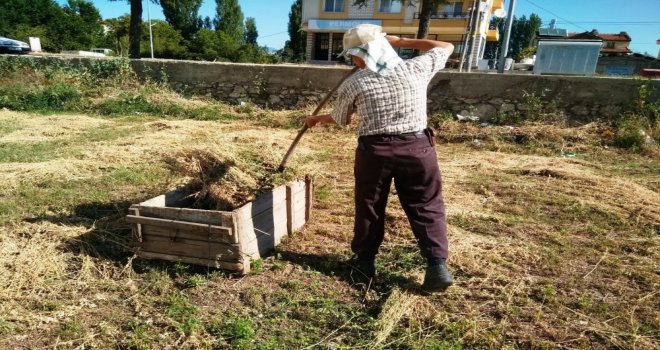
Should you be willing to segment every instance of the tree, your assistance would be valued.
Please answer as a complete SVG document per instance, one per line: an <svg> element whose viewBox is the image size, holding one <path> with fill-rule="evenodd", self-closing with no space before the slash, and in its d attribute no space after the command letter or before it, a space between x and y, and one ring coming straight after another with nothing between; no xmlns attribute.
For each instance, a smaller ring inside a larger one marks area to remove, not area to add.
<svg viewBox="0 0 660 350"><path fill-rule="evenodd" d="M202 23L202 27L207 29L211 30L215 29L213 27L213 23L210 17L208 16L207 16L203 19Z"/></svg>
<svg viewBox="0 0 660 350"><path fill-rule="evenodd" d="M509 50L506 56L514 58L519 61L525 53L533 51L534 40L536 33L539 29L542 23L541 18L535 14L531 14L528 20L525 15L520 18L514 17L511 30L509 44ZM484 57L491 59L498 58L500 50L502 46L503 38L503 34L498 43L487 43L485 51ZM504 21L497 21L495 20L491 22L491 28L498 27L501 33L504 33Z"/></svg>
<svg viewBox="0 0 660 350"><path fill-rule="evenodd" d="M419 5L421 9L419 17L419 23L417 35L417 39L423 39L427 38L429 26L432 15L439 5L444 4L449 2L449 0L395 0L402 2L403 6L407 3L409 5ZM366 5L371 0L353 0L353 4L361 7Z"/></svg>
<svg viewBox="0 0 660 350"><path fill-rule="evenodd" d="M76 27L71 32L76 33L75 42L85 48L90 49L95 46L102 40L103 36L102 18L98 9L90 2L86 0L68 0L68 4L64 7L64 11L70 15L68 19L68 25Z"/></svg>
<svg viewBox="0 0 660 350"><path fill-rule="evenodd" d="M129 39L129 58L140 59L140 43L142 32L142 15L143 9L142 4L142 0L127 0L130 5L130 16ZM152 2L158 5L158 0L146 0ZM119 0L109 0L112 1L121 1Z"/></svg>
<svg viewBox="0 0 660 350"><path fill-rule="evenodd" d="M513 24L511 40L509 44L510 50L510 54L517 60L521 60L521 53L524 51L533 51L533 42L537 32L542 24L541 18L535 14L531 14L529 19L523 16Z"/></svg>
<svg viewBox="0 0 660 350"><path fill-rule="evenodd" d="M152 31L154 47L154 55L160 58L180 59L185 57L187 53L186 47L183 43L184 39L180 32L166 21L158 20L152 20ZM149 33L145 31L142 35L141 46L141 53L146 56L150 56L150 48ZM148 25L148 23L143 23L144 25Z"/></svg>
<svg viewBox="0 0 660 350"><path fill-rule="evenodd" d="M306 34L301 30L302 26L302 0L295 0L291 7L289 15L288 29L289 39L285 44L282 55L285 60L295 62L304 61L306 38Z"/></svg>
<svg viewBox="0 0 660 350"><path fill-rule="evenodd" d="M217 8L216 24L215 25L216 31L223 32L230 38L232 38L239 45L244 42L244 17L241 9L238 0L216 0Z"/></svg>
<svg viewBox="0 0 660 350"><path fill-rule="evenodd" d="M191 47L193 48L190 58L213 61L219 58L220 46L218 33L209 28L204 27L198 31L194 38L193 38Z"/></svg>
<svg viewBox="0 0 660 350"><path fill-rule="evenodd" d="M47 51L60 51L66 49L89 49L102 39L102 31L100 14L90 1L76 0L70 0L64 8L60 7L54 0L13 0L0 2L0 33L5 36L28 42L28 37L34 36L40 38L42 48Z"/></svg>
<svg viewBox="0 0 660 350"><path fill-rule="evenodd" d="M256 45L257 43L258 33L255 20L253 17L247 17L245 24L246 31L245 34L245 42L248 44L252 44Z"/></svg>
<svg viewBox="0 0 660 350"><path fill-rule="evenodd" d="M112 19L108 19L103 22L109 29L106 38L109 47L113 47L118 56L125 56L126 54L125 50L128 45L128 39L130 23L130 16L126 15L116 18Z"/></svg>
<svg viewBox="0 0 660 350"><path fill-rule="evenodd" d="M190 40L201 27L198 13L202 3L202 0L159 0L166 20L174 29L178 30L185 39Z"/></svg>

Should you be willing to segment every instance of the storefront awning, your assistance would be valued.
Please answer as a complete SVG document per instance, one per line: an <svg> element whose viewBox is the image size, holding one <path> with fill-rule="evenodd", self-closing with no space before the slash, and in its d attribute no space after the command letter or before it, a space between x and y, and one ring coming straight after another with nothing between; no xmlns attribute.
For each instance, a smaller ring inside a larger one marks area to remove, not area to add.
<svg viewBox="0 0 660 350"><path fill-rule="evenodd" d="M339 30L344 31L354 27L360 24L372 24L382 26L383 21L376 19L349 19L345 20L327 19L309 19L307 29L310 30Z"/></svg>

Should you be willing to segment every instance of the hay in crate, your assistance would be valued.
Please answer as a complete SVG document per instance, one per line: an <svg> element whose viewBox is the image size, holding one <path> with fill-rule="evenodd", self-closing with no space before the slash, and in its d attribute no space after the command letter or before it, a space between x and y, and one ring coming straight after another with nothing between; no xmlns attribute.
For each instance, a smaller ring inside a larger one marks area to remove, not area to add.
<svg viewBox="0 0 660 350"><path fill-rule="evenodd" d="M180 153L168 161L173 170L182 172L191 180L187 186L132 206L126 220L132 223L138 246L137 255L144 258L177 261L247 273L250 267L250 262L267 254L288 234L302 227L310 216L312 188L311 179L303 181L289 181L274 187L274 183L283 182L284 178L276 175L256 177L236 166L236 161L221 158L209 152Z"/></svg>

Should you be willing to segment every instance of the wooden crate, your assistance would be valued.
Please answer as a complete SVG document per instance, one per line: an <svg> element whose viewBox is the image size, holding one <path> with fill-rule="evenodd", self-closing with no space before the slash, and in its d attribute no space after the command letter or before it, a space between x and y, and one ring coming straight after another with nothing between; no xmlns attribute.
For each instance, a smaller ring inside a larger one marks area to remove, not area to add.
<svg viewBox="0 0 660 350"><path fill-rule="evenodd" d="M181 262L235 271L244 274L249 272L251 260L263 257L274 249L286 234L290 234L304 225L310 217L312 198L312 184L310 180L293 182L276 188L253 201L233 211L222 211L190 209L190 194L182 191L173 191L131 206L126 219L132 226L134 236L138 244L135 254L146 259L158 259Z"/></svg>

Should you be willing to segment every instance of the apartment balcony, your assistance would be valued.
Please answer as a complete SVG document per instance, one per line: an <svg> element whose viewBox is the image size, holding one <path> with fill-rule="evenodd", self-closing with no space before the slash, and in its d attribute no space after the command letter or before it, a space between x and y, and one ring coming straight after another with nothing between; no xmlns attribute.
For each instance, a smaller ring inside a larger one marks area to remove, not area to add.
<svg viewBox="0 0 660 350"><path fill-rule="evenodd" d="M494 11L500 9L504 9L504 0L494 0L492 6L492 10Z"/></svg>
<svg viewBox="0 0 660 350"><path fill-rule="evenodd" d="M469 18L470 14L469 12L432 12L431 15L431 19L464 19ZM414 19L419 19L422 13L418 12L414 14Z"/></svg>

